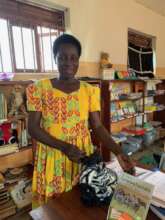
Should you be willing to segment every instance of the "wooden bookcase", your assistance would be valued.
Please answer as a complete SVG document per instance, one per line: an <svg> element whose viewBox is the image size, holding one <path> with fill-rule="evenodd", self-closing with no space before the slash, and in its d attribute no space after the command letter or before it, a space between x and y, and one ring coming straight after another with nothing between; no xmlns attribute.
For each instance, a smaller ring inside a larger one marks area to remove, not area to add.
<svg viewBox="0 0 165 220"><path fill-rule="evenodd" d="M19 148L19 151L14 153L12 153L5 155L1 155L0 158L0 171L4 171L9 168L13 168L25 165L32 162L32 147L30 146L25 147ZM16 85L20 85L23 87L24 91L25 89L32 81L0 81L0 93L3 93L7 101L8 101L14 86ZM14 121L24 120L23 118L18 115L18 116L13 118L8 121L2 122L1 120L1 124L4 123ZM0 109L1 111L1 106Z"/></svg>
<svg viewBox="0 0 165 220"><path fill-rule="evenodd" d="M116 122L111 122L111 114L112 114L111 110L111 106L113 102L116 102L129 101L129 99L116 100L112 100L112 95L111 88L112 84L124 85L130 89L130 92L142 92L142 97L140 98L142 101L142 119L144 123L144 96L145 86L145 82L139 79L136 80L103 80L101 83L101 88L102 116L102 121L104 125L111 135L111 133L117 133L121 131L123 127L126 127L131 125L135 125L136 117L134 116L120 120ZM108 151L108 149L103 147L103 151L105 156L104 159L107 161L111 160L110 159L110 151ZM130 99L130 101L135 101L131 99Z"/></svg>
<svg viewBox="0 0 165 220"><path fill-rule="evenodd" d="M141 112L142 113L138 114L142 116L142 126L144 125L145 115L146 117L148 122L153 120L162 122L162 127L165 128L165 109L160 111L159 110L148 112L145 111L146 97L149 97L146 95L147 87L147 81L141 80L142 79L138 79L134 80L105 80L101 81L101 95L102 111L101 118L102 116L102 121L104 125L109 132L110 134L115 133L117 133L121 131L123 127L127 127L136 124L136 116L133 116L129 118L125 118L121 120L113 122L111 120L111 113L112 115L111 109L112 103L122 102L123 101L127 101L127 99L117 100L112 100L112 93L111 88L112 84L125 85L125 86L130 88L130 92L142 92L142 96L141 101ZM154 101L154 103L157 103L165 106L165 93L161 93L163 94L159 94L153 95ZM165 90L165 80L161 80L161 82L156 85L156 91L161 90ZM102 148L105 156L104 160L108 161L110 158L109 154L110 154L106 148ZM131 99L131 101L135 101L133 100ZM153 81L154 83L154 78Z"/></svg>

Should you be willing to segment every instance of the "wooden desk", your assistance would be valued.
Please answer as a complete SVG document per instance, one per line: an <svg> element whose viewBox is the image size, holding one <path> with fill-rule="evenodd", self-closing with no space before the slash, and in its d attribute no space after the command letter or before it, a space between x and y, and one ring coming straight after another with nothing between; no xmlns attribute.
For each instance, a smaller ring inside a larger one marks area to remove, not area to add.
<svg viewBox="0 0 165 220"><path fill-rule="evenodd" d="M73 219L82 220L106 220L108 209L108 207L85 207L82 203L80 199L80 193L77 187L76 187L71 191L63 194L59 197L51 200L46 205L39 207L41 208L36 209L31 212L32 218L35 220L75 220ZM150 209L147 218L147 220L158 220L159 218L152 213Z"/></svg>

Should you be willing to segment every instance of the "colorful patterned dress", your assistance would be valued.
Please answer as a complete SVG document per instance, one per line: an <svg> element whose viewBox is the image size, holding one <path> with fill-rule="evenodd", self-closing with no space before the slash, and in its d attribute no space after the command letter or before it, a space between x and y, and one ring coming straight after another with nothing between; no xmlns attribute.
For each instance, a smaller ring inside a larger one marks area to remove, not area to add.
<svg viewBox="0 0 165 220"><path fill-rule="evenodd" d="M28 86L27 91L27 105L29 111L37 111L42 112L42 116L41 125L44 130L56 138L75 145L80 149L84 150L88 156L93 152L93 147L88 126L88 122L89 112L100 111L100 89L80 80L80 86L79 90L68 94L58 89L52 87L51 81L49 79L45 79L36 82ZM60 151L39 142L37 142L37 146L34 169L32 189L33 195L33 208L46 203L49 197L56 196L62 192L71 190L78 175L79 171L79 165L69 160L67 156Z"/></svg>

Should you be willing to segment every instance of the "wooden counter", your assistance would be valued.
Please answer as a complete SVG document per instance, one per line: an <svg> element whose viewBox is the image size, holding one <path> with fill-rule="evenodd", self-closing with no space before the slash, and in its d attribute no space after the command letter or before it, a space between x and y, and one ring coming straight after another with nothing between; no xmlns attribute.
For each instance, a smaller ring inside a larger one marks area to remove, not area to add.
<svg viewBox="0 0 165 220"><path fill-rule="evenodd" d="M49 203L36 209L31 212L31 215L34 220L75 220L73 219L82 220L106 220L108 209L108 207L85 207L82 203L80 199L80 193L77 187L75 187L72 191L62 194L59 198L55 198L48 202ZM147 220L158 220L159 218L152 213L150 209L147 218Z"/></svg>

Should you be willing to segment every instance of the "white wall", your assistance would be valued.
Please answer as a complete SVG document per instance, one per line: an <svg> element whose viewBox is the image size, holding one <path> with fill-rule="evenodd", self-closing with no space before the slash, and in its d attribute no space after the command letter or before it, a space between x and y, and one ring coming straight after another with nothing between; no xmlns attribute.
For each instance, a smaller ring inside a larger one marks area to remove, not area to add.
<svg viewBox="0 0 165 220"><path fill-rule="evenodd" d="M165 61L164 57L165 49L165 45L164 41L165 37L165 17L159 15L137 3L133 0L49 0L45 1L37 0L32 0L38 2L45 2L52 5L55 4L70 8L70 29L71 33L77 36L80 40L82 44L83 48L83 54L81 58L82 61L87 61L98 62L101 50L109 52L110 56L111 62L115 64L127 64L127 34L128 28L134 29L156 37L157 39L156 44L157 66L160 67L165 67Z"/></svg>

